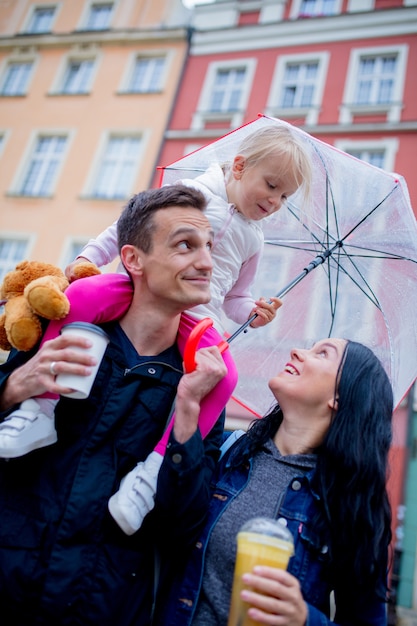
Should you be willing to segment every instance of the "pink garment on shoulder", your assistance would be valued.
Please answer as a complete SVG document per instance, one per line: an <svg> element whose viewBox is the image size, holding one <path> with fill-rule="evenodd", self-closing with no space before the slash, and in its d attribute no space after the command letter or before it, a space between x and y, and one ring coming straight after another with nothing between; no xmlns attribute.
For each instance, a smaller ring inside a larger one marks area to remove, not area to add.
<svg viewBox="0 0 417 626"><path fill-rule="evenodd" d="M133 286L130 279L127 275L118 273L107 273L80 279L71 283L65 292L70 302L70 311L64 319L50 322L41 343L59 336L61 328L68 323L79 321L94 323L98 324L118 319L124 315L131 304L133 292ZM199 422L199 428L203 438L209 433L225 407L237 383L237 370L228 348L222 355L229 372L202 401ZM184 353L185 345L191 331L200 320L184 312L181 316L178 332L177 342L180 353ZM210 327L205 332L201 339L199 347L218 345L223 339L214 327ZM164 455L173 423L172 419L161 440L154 449ZM45 393L40 397L59 399L58 395L50 393Z"/></svg>

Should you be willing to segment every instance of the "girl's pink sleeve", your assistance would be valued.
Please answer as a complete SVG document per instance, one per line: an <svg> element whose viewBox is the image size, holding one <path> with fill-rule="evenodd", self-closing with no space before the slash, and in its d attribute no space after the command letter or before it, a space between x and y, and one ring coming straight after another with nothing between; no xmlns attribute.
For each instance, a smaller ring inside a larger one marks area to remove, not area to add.
<svg viewBox="0 0 417 626"><path fill-rule="evenodd" d="M94 323L98 324L118 319L123 316L131 304L133 289L130 278L126 274L108 273L79 279L71 283L65 291L70 303L70 310L67 316L63 319L50 322L43 337L41 345L46 341L58 336L62 327L70 322L79 321Z"/></svg>

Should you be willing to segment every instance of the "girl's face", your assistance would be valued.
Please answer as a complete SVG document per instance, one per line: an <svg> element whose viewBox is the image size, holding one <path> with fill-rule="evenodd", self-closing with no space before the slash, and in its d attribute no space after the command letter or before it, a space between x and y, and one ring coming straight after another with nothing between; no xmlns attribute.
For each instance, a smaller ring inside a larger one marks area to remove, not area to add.
<svg viewBox="0 0 417 626"><path fill-rule="evenodd" d="M298 186L292 174L288 173L288 166L286 162L284 169L282 162L271 157L266 158L249 167L245 157L239 155L234 158L230 180L226 186L229 203L234 203L238 211L246 218L252 220L260 220L278 211L289 196L296 192Z"/></svg>
<svg viewBox="0 0 417 626"><path fill-rule="evenodd" d="M335 339L331 338L317 342L311 349L293 349L290 354L291 358L280 373L269 381L269 387L285 412L288 400L292 406L295 402L312 411L319 410L330 413L335 407L335 392L337 375L347 342L343 339Z"/></svg>

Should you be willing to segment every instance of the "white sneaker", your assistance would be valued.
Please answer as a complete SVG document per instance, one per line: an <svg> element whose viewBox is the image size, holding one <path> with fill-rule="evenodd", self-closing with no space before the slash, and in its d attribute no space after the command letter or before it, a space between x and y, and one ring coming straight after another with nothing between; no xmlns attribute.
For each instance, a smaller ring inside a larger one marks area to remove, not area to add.
<svg viewBox="0 0 417 626"><path fill-rule="evenodd" d="M25 400L16 411L12 412L0 425L0 457L5 458L13 458L22 456L35 449L53 444L57 441L57 435L54 424L54 408L57 401L42 398L38 398L39 402L34 399Z"/></svg>
<svg viewBox="0 0 417 626"><path fill-rule="evenodd" d="M155 502L155 496L159 471L164 457L157 452L153 451L144 462L138 463L135 468L122 479L119 490L109 499L108 504L109 511L114 519L120 527L127 535L131 535L139 529L146 515L154 508Z"/></svg>

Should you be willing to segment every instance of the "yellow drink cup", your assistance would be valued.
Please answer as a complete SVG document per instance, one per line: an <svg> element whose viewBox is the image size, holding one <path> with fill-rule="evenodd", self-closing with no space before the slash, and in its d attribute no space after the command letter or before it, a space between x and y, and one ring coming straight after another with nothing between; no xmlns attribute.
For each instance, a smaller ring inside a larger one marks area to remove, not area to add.
<svg viewBox="0 0 417 626"><path fill-rule="evenodd" d="M257 626L257 622L247 616L247 611L250 605L241 600L240 593L244 587L242 580L243 574L252 572L255 565L264 565L282 569L286 569L290 558L293 553L293 539L289 530L276 520L265 518L255 518L244 525L237 536L237 556L235 566L230 610L228 622L228 626Z"/></svg>

